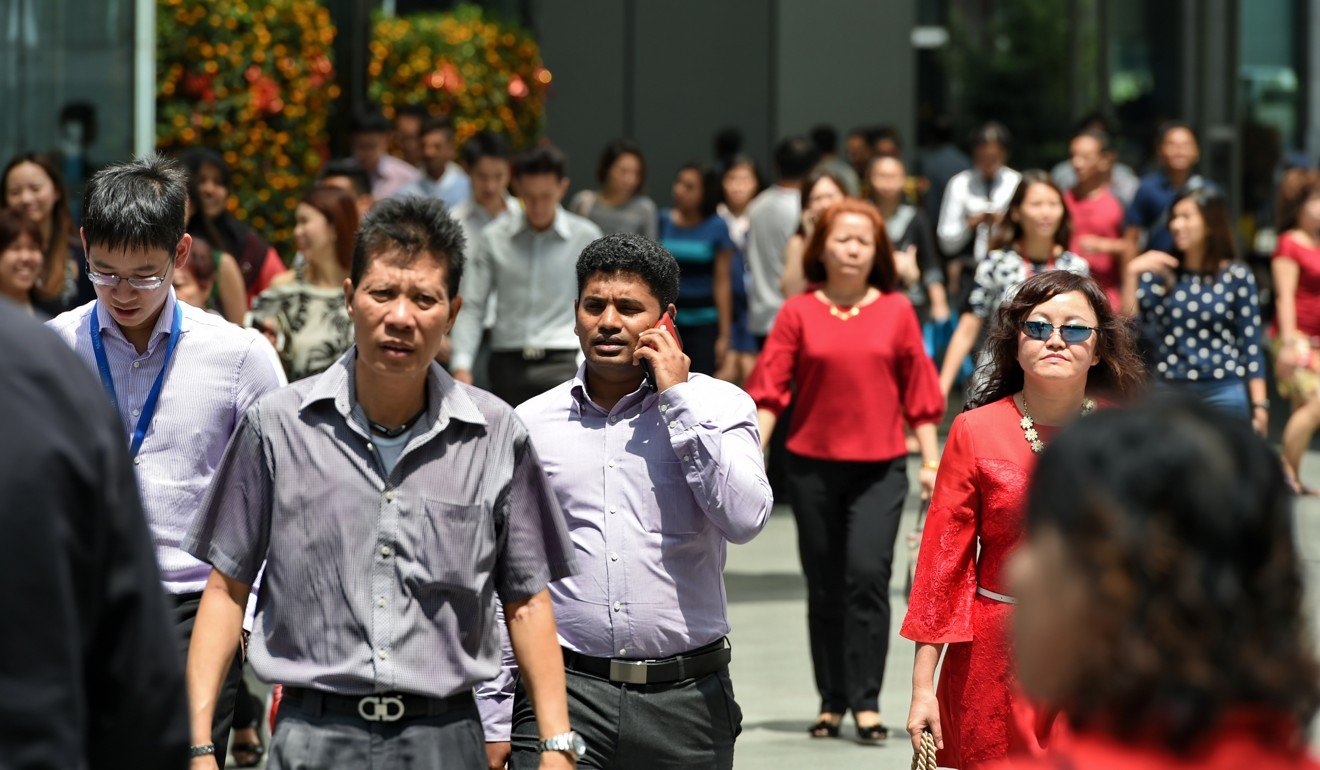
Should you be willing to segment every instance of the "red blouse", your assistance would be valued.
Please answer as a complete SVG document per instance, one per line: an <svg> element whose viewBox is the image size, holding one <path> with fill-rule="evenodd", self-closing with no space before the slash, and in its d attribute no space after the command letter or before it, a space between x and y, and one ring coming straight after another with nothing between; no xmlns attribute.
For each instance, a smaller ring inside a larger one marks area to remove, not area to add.
<svg viewBox="0 0 1320 770"><path fill-rule="evenodd" d="M1273 258L1294 261L1299 267L1298 283L1295 296L1296 320L1299 333L1309 337L1320 337L1320 246L1307 247L1297 242L1290 233L1285 233L1279 238Z"/></svg>
<svg viewBox="0 0 1320 770"><path fill-rule="evenodd" d="M907 455L902 424L914 426L941 420L945 405L934 364L926 354L916 313L906 296L897 292L884 293L871 304L858 307L858 315L844 320L830 313L830 306L810 292L789 298L783 305L746 386L757 406L780 416L792 400L794 407L786 447L797 455L835 461L883 461Z"/></svg>

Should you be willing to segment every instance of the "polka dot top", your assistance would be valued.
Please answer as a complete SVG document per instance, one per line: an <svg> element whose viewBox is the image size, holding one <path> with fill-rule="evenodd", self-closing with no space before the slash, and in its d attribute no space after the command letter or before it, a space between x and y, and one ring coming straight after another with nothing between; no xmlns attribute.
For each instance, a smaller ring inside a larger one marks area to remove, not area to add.
<svg viewBox="0 0 1320 770"><path fill-rule="evenodd" d="M1089 265L1086 260L1070 251L1065 251L1058 257L1047 262L1039 263L1029 261L1012 248L990 251L977 262L973 287L969 296L967 310L984 321L992 319L1000 305L1011 300L1019 287L1026 279L1046 270L1053 269L1063 270L1085 275L1090 275Z"/></svg>
<svg viewBox="0 0 1320 770"><path fill-rule="evenodd" d="M1196 381L1234 379L1258 379L1264 377L1264 361L1261 343L1261 326L1257 287L1250 269L1242 262L1231 262L1216 277L1180 272L1171 287L1154 273L1144 273L1140 278L1137 290L1138 307L1143 327L1158 345L1155 351L1156 372L1161 379L1179 381Z"/></svg>

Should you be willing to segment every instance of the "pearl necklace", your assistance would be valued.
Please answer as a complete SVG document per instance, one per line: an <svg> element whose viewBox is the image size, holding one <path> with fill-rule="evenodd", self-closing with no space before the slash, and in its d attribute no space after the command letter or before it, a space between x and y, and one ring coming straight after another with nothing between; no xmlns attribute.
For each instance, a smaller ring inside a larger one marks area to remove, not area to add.
<svg viewBox="0 0 1320 770"><path fill-rule="evenodd" d="M841 309L840 306L831 303L829 310L831 315L841 320L846 321L860 314L860 308L856 305L851 306L846 310Z"/></svg>
<svg viewBox="0 0 1320 770"><path fill-rule="evenodd" d="M1021 397L1021 409L1023 416L1019 424L1024 432L1024 436L1034 453L1038 454L1044 451L1045 446L1044 442L1040 440L1039 435L1035 427L1034 419L1029 415L1024 393ZM1091 414L1095 409L1096 405L1093 399L1086 397L1083 401L1080 414L1084 416Z"/></svg>

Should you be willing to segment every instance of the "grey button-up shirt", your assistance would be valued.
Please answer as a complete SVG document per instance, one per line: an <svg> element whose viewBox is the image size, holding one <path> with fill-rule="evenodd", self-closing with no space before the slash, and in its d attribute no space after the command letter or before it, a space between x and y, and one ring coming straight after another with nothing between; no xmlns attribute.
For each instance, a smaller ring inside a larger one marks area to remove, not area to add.
<svg viewBox="0 0 1320 770"><path fill-rule="evenodd" d="M579 342L574 332L574 301L577 297L576 261L585 247L603 234L595 224L560 208L551 226L542 232L531 229L522 210L508 212L482 229L471 249L459 291L465 303L452 331L453 352L450 366L456 370L471 369L480 341L486 304L493 291L499 298L496 321L492 329L491 347L496 351L512 351L530 347L554 350L579 350Z"/></svg>
<svg viewBox="0 0 1320 770"><path fill-rule="evenodd" d="M392 472L386 473L354 396L355 347L324 373L269 394L247 412L228 449L183 548L235 579L250 584L267 561L249 650L255 671L264 680L348 695L401 691L442 698L468 689L499 672L499 638L495 624L495 591L506 603L524 599L575 571L572 544L525 427L508 406L488 393L457 383L434 363L428 376L428 406L424 427L416 428Z"/></svg>

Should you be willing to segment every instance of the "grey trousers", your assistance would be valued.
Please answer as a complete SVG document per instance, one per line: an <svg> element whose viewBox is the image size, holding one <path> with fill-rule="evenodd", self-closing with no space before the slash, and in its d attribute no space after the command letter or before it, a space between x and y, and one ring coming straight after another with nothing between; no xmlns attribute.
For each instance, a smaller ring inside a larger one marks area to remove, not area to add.
<svg viewBox="0 0 1320 770"><path fill-rule="evenodd" d="M579 761L577 768L632 770L728 770L733 767L734 741L741 730L742 712L736 702L727 668L701 678L656 685L622 685L566 670L570 724L587 744L587 755ZM520 681L516 690L513 709L511 770L535 770L539 763L537 726L531 704Z"/></svg>
<svg viewBox="0 0 1320 770"><path fill-rule="evenodd" d="M451 713L392 722L367 722L355 717L323 714L315 716L281 705L266 767L270 770L324 770L328 768L352 768L359 770L485 770L487 763L483 731L475 706Z"/></svg>

